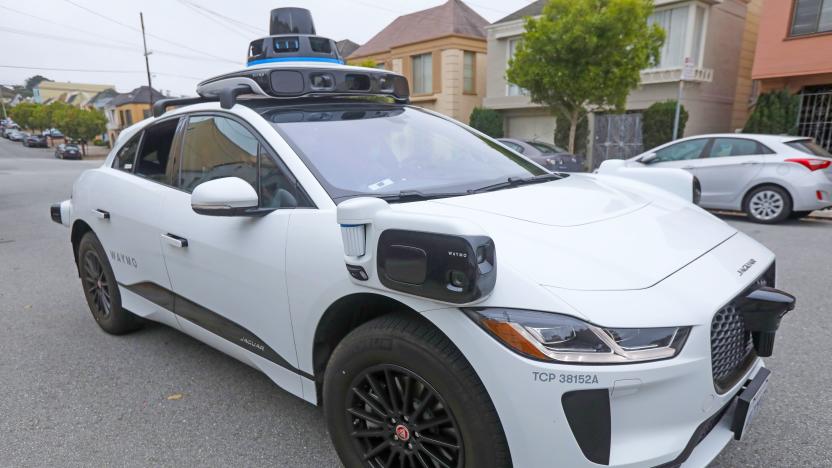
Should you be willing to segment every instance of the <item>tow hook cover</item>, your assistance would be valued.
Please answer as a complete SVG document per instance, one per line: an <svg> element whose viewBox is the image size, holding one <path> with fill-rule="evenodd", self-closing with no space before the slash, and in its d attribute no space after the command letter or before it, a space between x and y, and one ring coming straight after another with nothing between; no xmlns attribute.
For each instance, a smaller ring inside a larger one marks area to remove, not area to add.
<svg viewBox="0 0 832 468"><path fill-rule="evenodd" d="M749 292L741 301L739 309L742 313L746 329L751 332L755 350L758 356L767 357L772 356L775 336L784 315L795 308L795 297L787 293L771 287L760 287Z"/></svg>

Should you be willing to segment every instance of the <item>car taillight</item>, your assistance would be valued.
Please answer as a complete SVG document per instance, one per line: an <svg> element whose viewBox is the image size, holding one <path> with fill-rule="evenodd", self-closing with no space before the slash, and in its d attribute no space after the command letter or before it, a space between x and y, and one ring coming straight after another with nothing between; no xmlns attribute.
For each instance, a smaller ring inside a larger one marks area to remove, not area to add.
<svg viewBox="0 0 832 468"><path fill-rule="evenodd" d="M828 168L832 165L832 161L820 159L806 158L793 158L785 160L787 162L791 162L803 165L805 167L811 171L821 170Z"/></svg>

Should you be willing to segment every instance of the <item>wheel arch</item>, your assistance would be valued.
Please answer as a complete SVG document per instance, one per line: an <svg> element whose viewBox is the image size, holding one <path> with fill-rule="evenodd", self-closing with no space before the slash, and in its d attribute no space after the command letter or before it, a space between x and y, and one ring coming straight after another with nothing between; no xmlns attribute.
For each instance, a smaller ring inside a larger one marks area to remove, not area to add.
<svg viewBox="0 0 832 468"><path fill-rule="evenodd" d="M763 187L769 186L779 188L785 191L789 198L789 202L793 210L795 197L792 191L787 185L777 181L766 180L766 181L757 182L748 188L743 195L741 202L741 209L745 211L749 197L753 191Z"/></svg>
<svg viewBox="0 0 832 468"><path fill-rule="evenodd" d="M78 250L80 242L84 235L88 232L93 232L92 228L84 220L79 219L73 222L71 230L71 241L74 259L77 267L78 261Z"/></svg>
<svg viewBox="0 0 832 468"><path fill-rule="evenodd" d="M404 313L425 321L430 322L418 312L404 303L385 295L376 293L363 292L351 294L340 298L328 307L319 320L315 331L313 345L313 373L316 383L318 402L322 404L322 394L324 373L333 351L348 334L363 324L380 316L395 313Z"/></svg>

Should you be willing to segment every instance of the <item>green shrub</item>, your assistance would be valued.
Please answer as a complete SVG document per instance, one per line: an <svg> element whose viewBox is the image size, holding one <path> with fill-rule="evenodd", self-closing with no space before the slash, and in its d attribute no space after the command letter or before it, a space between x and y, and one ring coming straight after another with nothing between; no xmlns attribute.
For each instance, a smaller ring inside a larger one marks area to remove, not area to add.
<svg viewBox="0 0 832 468"><path fill-rule="evenodd" d="M743 129L743 133L782 134L792 134L796 132L800 97L790 94L786 89L762 94L758 98L751 115Z"/></svg>
<svg viewBox="0 0 832 468"><path fill-rule="evenodd" d="M645 150L653 148L673 140L673 128L675 116L676 100L668 100L654 103L643 112L642 129L642 134L643 146ZM681 106L678 134L679 139L683 136L686 123L688 119L688 114L684 107L685 106Z"/></svg>
<svg viewBox="0 0 832 468"><path fill-rule="evenodd" d="M473 109L469 119L470 126L494 138L499 138L503 137L503 117L498 111L486 108L477 107Z"/></svg>
<svg viewBox="0 0 832 468"><path fill-rule="evenodd" d="M100 138L96 138L93 142L92 144L95 146L102 146L100 147L107 146L107 144Z"/></svg>

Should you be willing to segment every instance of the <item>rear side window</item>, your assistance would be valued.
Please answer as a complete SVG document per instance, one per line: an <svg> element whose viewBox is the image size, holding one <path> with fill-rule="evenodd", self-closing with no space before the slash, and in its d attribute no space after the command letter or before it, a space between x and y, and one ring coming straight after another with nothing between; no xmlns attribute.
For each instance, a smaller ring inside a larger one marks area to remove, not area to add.
<svg viewBox="0 0 832 468"><path fill-rule="evenodd" d="M786 145L790 147L798 150L802 152L810 155L828 158L832 158L832 154L816 143L811 140L800 140L786 143Z"/></svg>
<svg viewBox="0 0 832 468"><path fill-rule="evenodd" d="M136 154L138 150L141 137L141 132L131 138L125 145L123 145L116 155L116 157L113 163L113 167L117 169L123 170L128 172L132 172ZM61 145L62 149L68 149L72 147Z"/></svg>
<svg viewBox="0 0 832 468"><path fill-rule="evenodd" d="M145 130L134 172L139 175L164 184L172 185L173 165L170 156L179 119L173 119L153 125Z"/></svg>
<svg viewBox="0 0 832 468"><path fill-rule="evenodd" d="M767 153L758 142L753 140L737 138L715 138L708 156L713 157L743 156L763 154Z"/></svg>

